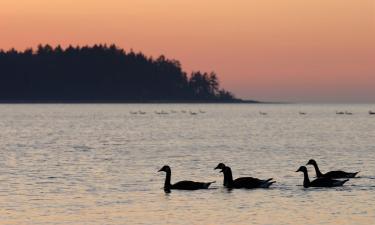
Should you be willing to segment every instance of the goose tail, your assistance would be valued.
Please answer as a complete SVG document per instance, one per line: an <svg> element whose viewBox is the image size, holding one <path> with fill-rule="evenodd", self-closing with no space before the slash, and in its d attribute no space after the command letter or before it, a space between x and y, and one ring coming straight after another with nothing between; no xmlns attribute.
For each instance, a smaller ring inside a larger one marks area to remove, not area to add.
<svg viewBox="0 0 375 225"><path fill-rule="evenodd" d="M356 177L356 176L360 171L352 173L351 173L349 178L352 178Z"/></svg>
<svg viewBox="0 0 375 225"><path fill-rule="evenodd" d="M268 180L260 185L262 186L260 187L264 188L268 188L273 184L277 182L275 181L270 181L270 179Z"/></svg>
<svg viewBox="0 0 375 225"><path fill-rule="evenodd" d="M213 182L208 182L203 184L204 188L208 188L212 183L216 183L216 181L211 181Z"/></svg>

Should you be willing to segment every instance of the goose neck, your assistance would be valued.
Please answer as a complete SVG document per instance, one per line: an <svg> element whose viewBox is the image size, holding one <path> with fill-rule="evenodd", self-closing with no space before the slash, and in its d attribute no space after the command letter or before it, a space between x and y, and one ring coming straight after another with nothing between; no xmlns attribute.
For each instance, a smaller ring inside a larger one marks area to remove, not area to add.
<svg viewBox="0 0 375 225"><path fill-rule="evenodd" d="M310 183L309 176L308 177L308 172L307 171L303 171L304 175L304 178L303 185L305 188L309 187Z"/></svg>

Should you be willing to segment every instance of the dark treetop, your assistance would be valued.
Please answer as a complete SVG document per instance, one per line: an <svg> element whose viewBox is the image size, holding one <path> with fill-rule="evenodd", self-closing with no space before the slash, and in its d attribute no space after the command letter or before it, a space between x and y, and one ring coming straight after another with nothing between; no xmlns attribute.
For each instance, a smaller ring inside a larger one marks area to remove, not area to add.
<svg viewBox="0 0 375 225"><path fill-rule="evenodd" d="M141 53L127 52L115 46L99 45L79 47L68 46L65 50L59 46L54 48L49 45L39 45L37 50L29 49L22 52L12 49L8 51L0 50L0 101L5 102L242 102L235 98L231 93L220 88L218 78L214 72L208 73L194 72L189 76L182 70L179 61L167 59L163 56L154 59Z"/></svg>

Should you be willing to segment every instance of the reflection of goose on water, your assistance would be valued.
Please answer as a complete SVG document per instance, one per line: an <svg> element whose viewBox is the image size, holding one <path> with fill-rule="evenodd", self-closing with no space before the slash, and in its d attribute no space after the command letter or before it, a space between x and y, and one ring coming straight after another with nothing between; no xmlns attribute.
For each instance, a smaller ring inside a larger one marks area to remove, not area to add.
<svg viewBox="0 0 375 225"><path fill-rule="evenodd" d="M171 170L169 166L165 165L157 172L159 172L163 171L166 172L166 177L164 187L165 192L170 192L171 189L186 190L190 190L207 189L213 182L199 182L189 181L183 180L185 181L180 181L174 184L171 184Z"/></svg>
<svg viewBox="0 0 375 225"><path fill-rule="evenodd" d="M329 178L324 177L315 179L316 180L310 181L308 174L307 169L305 166L301 166L296 172L303 172L304 176L303 186L306 188L311 187L334 187L341 186L346 182L350 179L340 180L336 180Z"/></svg>
<svg viewBox="0 0 375 225"><path fill-rule="evenodd" d="M223 185L227 187L228 188L237 188L235 189L244 188L248 189L259 188L267 188L272 185L276 181L272 181L271 182L272 178L266 180L262 180L257 178L249 177L241 177L234 180L233 179L231 168L222 163L219 163L215 169L220 169L224 176L224 180Z"/></svg>
<svg viewBox="0 0 375 225"><path fill-rule="evenodd" d="M359 172L350 173L342 171L331 171L324 174L322 174L319 168L317 163L314 159L310 159L306 165L313 165L315 169L316 173L316 177L319 178L323 178L321 177L328 178L354 178L358 173Z"/></svg>
<svg viewBox="0 0 375 225"><path fill-rule="evenodd" d="M375 115L375 112L374 112L370 110L369 113L369 115Z"/></svg>

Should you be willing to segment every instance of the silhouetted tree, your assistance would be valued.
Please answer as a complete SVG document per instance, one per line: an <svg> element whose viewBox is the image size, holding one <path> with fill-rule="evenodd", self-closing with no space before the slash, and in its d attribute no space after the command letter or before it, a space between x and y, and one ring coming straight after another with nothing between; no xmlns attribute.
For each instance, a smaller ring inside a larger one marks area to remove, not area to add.
<svg viewBox="0 0 375 225"><path fill-rule="evenodd" d="M0 49L0 100L5 101L114 101L118 102L143 101L235 101L235 97L229 92L220 89L218 77L214 72L209 73L193 72L189 78L183 70L179 61L168 59L163 55L155 59L148 57L141 53L127 52L113 44L109 46L100 44L92 46L69 46L64 49L59 45L55 47L48 45L39 45L36 50L28 49L22 52L12 49L5 51Z"/></svg>

